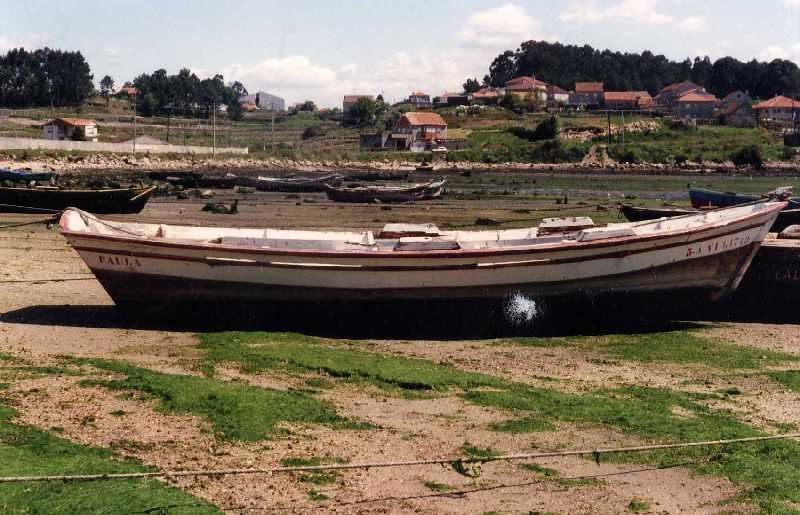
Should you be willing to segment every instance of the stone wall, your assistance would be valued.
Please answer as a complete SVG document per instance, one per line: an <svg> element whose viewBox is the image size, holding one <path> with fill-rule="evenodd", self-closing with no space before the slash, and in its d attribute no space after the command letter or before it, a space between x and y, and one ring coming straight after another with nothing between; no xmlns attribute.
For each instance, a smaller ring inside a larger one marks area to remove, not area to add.
<svg viewBox="0 0 800 515"><path fill-rule="evenodd" d="M0 150L55 150L97 152L133 153L133 145L128 143L92 142L51 140L28 138L0 137ZM187 154L210 155L214 152L212 147L202 146L166 145L136 144L136 154ZM249 152L247 147L217 147L216 154L230 154L245 155Z"/></svg>

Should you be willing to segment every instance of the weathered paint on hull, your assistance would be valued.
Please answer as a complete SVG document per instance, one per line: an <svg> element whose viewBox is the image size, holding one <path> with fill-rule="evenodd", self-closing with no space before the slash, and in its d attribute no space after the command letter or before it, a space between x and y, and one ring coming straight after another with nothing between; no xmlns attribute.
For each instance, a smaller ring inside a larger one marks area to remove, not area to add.
<svg viewBox="0 0 800 515"><path fill-rule="evenodd" d="M569 298L575 299L614 295L621 299L647 296L668 297L681 291L705 292L697 302L705 302L716 296L724 295L736 286L737 278L746 268L757 245L751 244L726 253L620 274L615 274L584 280L556 281L545 283L519 283L479 286L459 286L432 288L406 288L362 289L287 286L278 284L246 283L195 278L145 274L127 271L93 270L98 279L116 303L122 306L165 306L173 304L217 303L246 305L262 302L314 302L327 301L331 304L359 301L367 302L378 301L439 299L447 301L483 299L504 299L517 294L536 299Z"/></svg>

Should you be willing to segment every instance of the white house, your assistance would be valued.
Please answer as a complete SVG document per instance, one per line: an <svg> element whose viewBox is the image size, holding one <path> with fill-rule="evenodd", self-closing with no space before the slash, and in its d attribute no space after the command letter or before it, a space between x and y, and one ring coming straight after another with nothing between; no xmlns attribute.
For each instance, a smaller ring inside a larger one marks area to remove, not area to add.
<svg viewBox="0 0 800 515"><path fill-rule="evenodd" d="M43 135L45 139L54 140L98 141L98 134L97 124L94 120L75 118L56 118L43 125Z"/></svg>

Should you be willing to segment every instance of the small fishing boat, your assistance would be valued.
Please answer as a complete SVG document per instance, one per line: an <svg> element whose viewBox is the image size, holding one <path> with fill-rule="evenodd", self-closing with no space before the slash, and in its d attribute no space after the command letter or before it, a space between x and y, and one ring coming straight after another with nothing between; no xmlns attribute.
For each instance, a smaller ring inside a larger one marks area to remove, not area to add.
<svg viewBox="0 0 800 515"><path fill-rule="evenodd" d="M356 187L341 187L327 186L326 193L329 199L338 202L365 203L379 202L384 203L395 203L435 199L441 196L444 190L444 185L446 181L443 179L438 181L430 181L426 183L414 184L407 186L378 186Z"/></svg>
<svg viewBox="0 0 800 515"><path fill-rule="evenodd" d="M660 206L656 207L644 206L636 206L624 203L620 205L620 211L629 222L634 222L658 219L664 217L672 217L698 213L698 209L688 208L682 208L675 206Z"/></svg>
<svg viewBox="0 0 800 515"><path fill-rule="evenodd" d="M164 181L170 178L184 180L196 180L202 178L205 172L200 171L191 171L169 170L164 170L160 171L149 171L145 173L152 181Z"/></svg>
<svg viewBox="0 0 800 515"><path fill-rule="evenodd" d="M43 188L10 188L0 187L0 212L29 213L38 213L60 211L70 207L74 207L101 214L124 213L140 213L155 190L155 187L143 188L80 190L61 189L49 187Z"/></svg>
<svg viewBox="0 0 800 515"><path fill-rule="evenodd" d="M632 222L658 219L664 217L671 217L695 214L701 211L693 208L683 208L675 206L652 207L640 206L635 206L628 204L620 204L620 210L627 220ZM783 209L779 214L769 231L778 233L790 226L800 224L800 209Z"/></svg>
<svg viewBox="0 0 800 515"><path fill-rule="evenodd" d="M780 310L791 314L795 320L800 316L797 311L798 290L800 292L800 235L796 230L768 236L763 242L744 278L741 285L741 290L737 291L735 298L736 303L741 303L747 307L763 307L768 306L770 310Z"/></svg>
<svg viewBox="0 0 800 515"><path fill-rule="evenodd" d="M325 191L327 186L340 186L343 180L343 176L336 174L316 177L292 177L280 178L259 176L255 182L255 187L261 191L286 192L321 192Z"/></svg>
<svg viewBox="0 0 800 515"><path fill-rule="evenodd" d="M223 175L211 175L207 176L205 175L195 180L197 187L203 188L226 189L231 189L243 183L237 175L230 173L226 173Z"/></svg>
<svg viewBox="0 0 800 515"><path fill-rule="evenodd" d="M366 182L385 181L405 181L408 177L408 172L390 172L368 171L356 171L349 174L344 178L349 181L359 182L360 181Z"/></svg>
<svg viewBox="0 0 800 515"><path fill-rule="evenodd" d="M143 313L168 306L189 307L193 313L224 306L255 313L277 304L329 302L341 307L346 302L495 299L524 296L533 302L575 298L589 301L592 309L606 309L605 299L641 305L645 302L705 302L725 296L736 288L784 202L769 201L650 222L593 225L589 219L547 220L538 227L505 230L442 231L432 224L387 224L377 235L370 231L329 232L256 228L205 227L109 221L78 209L67 209L60 218L61 232L119 306Z"/></svg>
<svg viewBox="0 0 800 515"><path fill-rule="evenodd" d="M720 192L711 190L696 188L689 188L689 194L692 206L696 209L722 207L727 207L756 201L768 197L759 195L732 193L734 192ZM788 201L788 207L792 209L800 208L800 198L790 198Z"/></svg>
<svg viewBox="0 0 800 515"><path fill-rule="evenodd" d="M31 181L47 181L56 176L55 172L19 170L13 170L5 168L0 168L0 181L10 180L16 182L23 182L27 183Z"/></svg>

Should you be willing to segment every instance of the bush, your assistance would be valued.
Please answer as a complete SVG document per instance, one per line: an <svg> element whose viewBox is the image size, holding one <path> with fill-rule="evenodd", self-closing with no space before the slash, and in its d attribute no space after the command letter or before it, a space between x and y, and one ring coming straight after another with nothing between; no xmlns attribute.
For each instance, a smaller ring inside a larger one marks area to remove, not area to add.
<svg viewBox="0 0 800 515"><path fill-rule="evenodd" d="M675 164L680 165L684 164L688 161L688 157L684 154L676 154L674 157Z"/></svg>
<svg viewBox="0 0 800 515"><path fill-rule="evenodd" d="M302 135L302 139L305 140L320 136L322 132L319 126L314 125L308 127L303 131Z"/></svg>
<svg viewBox="0 0 800 515"><path fill-rule="evenodd" d="M507 128L507 132L511 133L521 139L524 139L531 142L557 138L560 132L560 124L558 119L556 116L552 116L537 125L536 129L530 129L523 127L511 127Z"/></svg>
<svg viewBox="0 0 800 515"><path fill-rule="evenodd" d="M759 170L763 169L763 160L760 147L756 145L749 146L743 147L731 154L730 158L736 166L750 166L755 169Z"/></svg>
<svg viewBox="0 0 800 515"><path fill-rule="evenodd" d="M528 154L528 159L532 162L554 163L577 162L582 160L586 154L586 149L576 146L565 147L562 143L560 139L551 139L533 147Z"/></svg>
<svg viewBox="0 0 800 515"><path fill-rule="evenodd" d="M612 146L608 148L608 155L613 159L618 162L623 163L628 163L635 164L640 162L640 160L636 153L632 150L628 148L620 146Z"/></svg>

